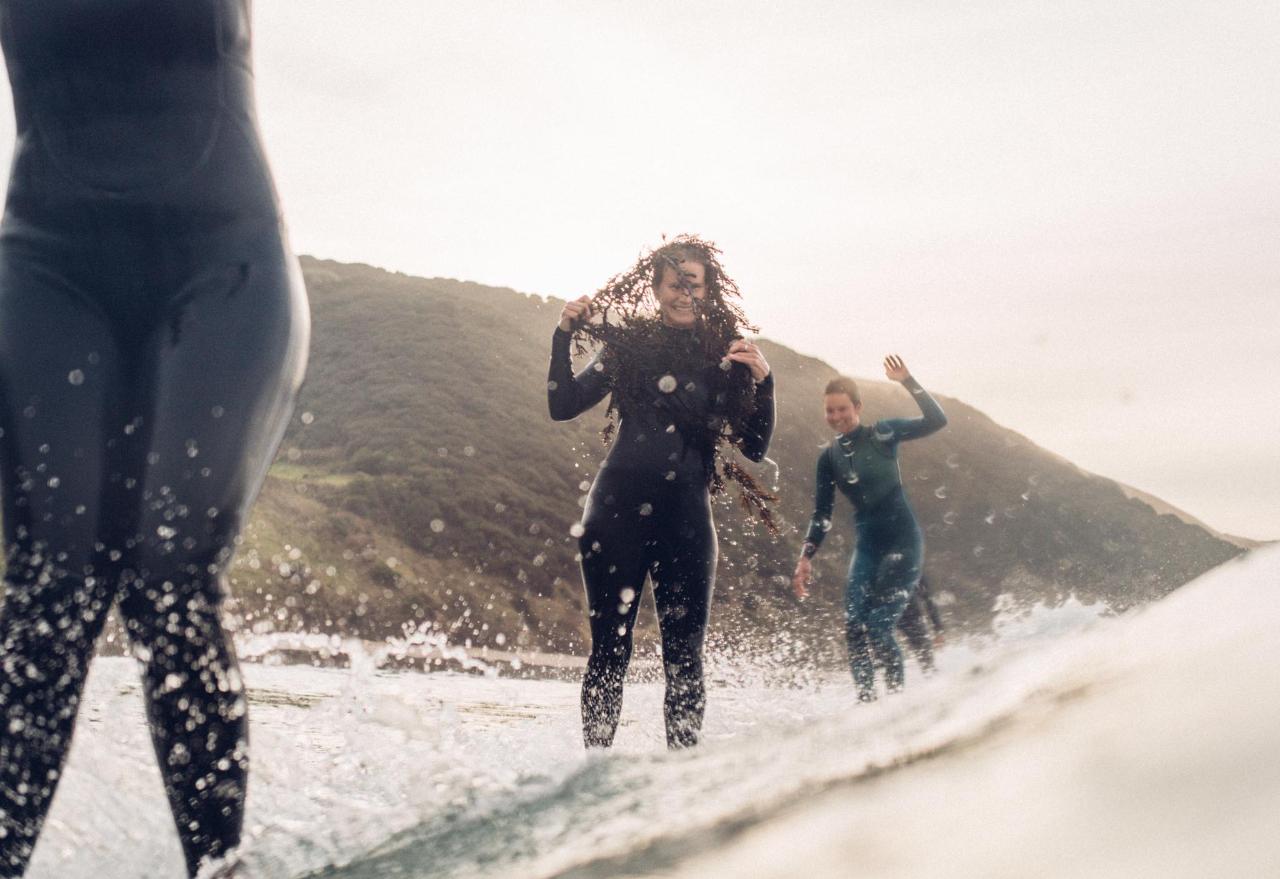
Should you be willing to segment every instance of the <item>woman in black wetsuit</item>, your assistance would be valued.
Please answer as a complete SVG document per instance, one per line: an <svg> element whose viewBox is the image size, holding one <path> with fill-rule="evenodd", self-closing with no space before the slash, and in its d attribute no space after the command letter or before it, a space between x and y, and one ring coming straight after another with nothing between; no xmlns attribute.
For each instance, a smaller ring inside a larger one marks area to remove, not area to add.
<svg viewBox="0 0 1280 879"><path fill-rule="evenodd" d="M234 847L240 838L247 770L245 693L219 612L233 542L282 435L305 367L309 321L300 273L288 247L254 115L247 1L237 0L2 0L0 31L13 92L17 137L0 238L0 487L7 558L4 605L0 613L0 877L23 873L62 770L96 637L116 600L142 670L150 731L190 873Z"/></svg>
<svg viewBox="0 0 1280 879"><path fill-rule="evenodd" d="M862 402L855 381L841 376L829 382L823 395L827 423L838 434L816 460L815 508L792 581L797 596L804 599L812 572L811 558L818 550L830 527L837 488L853 506L857 540L846 583L846 637L851 671L861 702L876 700L875 666L883 667L887 692L898 692L904 684L904 662L894 631L920 581L923 565L923 536L904 492L898 460L900 443L929 436L947 425L945 413L895 354L884 359L886 377L906 387L921 410L922 417L882 419L869 426L861 420Z"/></svg>
<svg viewBox="0 0 1280 879"><path fill-rule="evenodd" d="M774 421L773 379L759 348L739 335L746 322L728 299L737 289L719 268L715 248L697 239L682 237L654 252L630 272L615 279L591 301L586 296L565 306L553 339L548 388L549 413L556 421L572 419L613 393L609 411L617 413L617 435L590 492L580 535L581 561L589 608L592 648L581 692L584 739L588 747L610 747L621 712L623 681L632 649L632 632L646 574L652 579L659 618L666 685L665 712L667 743L672 748L696 745L705 707L702 653L717 560L717 544L708 494L723 483L716 466L718 444L723 438L755 462L766 453ZM575 327L604 343L588 367L575 375L570 361ZM727 461L721 469L756 501L765 500L744 471ZM657 316L641 308L646 299L657 304ZM586 321L601 311L606 322L592 325ZM622 324L609 320L622 310Z"/></svg>

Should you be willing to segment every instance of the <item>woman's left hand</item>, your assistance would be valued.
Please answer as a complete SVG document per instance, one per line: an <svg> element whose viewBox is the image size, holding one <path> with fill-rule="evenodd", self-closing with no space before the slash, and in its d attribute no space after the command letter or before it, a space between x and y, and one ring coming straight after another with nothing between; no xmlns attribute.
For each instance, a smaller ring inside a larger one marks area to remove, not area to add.
<svg viewBox="0 0 1280 879"><path fill-rule="evenodd" d="M889 379L900 383L905 381L912 376L901 357L895 354L891 354L884 359L884 366L886 375Z"/></svg>
<svg viewBox="0 0 1280 879"><path fill-rule="evenodd" d="M753 380L757 383L763 382L770 372L770 368L759 348L754 343L744 339L739 339L732 342L725 359L747 365L752 375Z"/></svg>

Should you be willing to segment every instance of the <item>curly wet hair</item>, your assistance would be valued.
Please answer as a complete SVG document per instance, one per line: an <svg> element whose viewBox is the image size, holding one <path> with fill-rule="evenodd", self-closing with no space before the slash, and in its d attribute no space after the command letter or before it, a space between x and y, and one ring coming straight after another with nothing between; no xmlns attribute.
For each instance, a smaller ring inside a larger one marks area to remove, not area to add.
<svg viewBox="0 0 1280 879"><path fill-rule="evenodd" d="M720 264L721 250L712 242L688 234L678 236L642 255L630 269L613 277L592 298L591 307L601 321L582 325L575 330L575 348L582 355L594 344L602 344L601 362L612 378L613 391L607 411L608 422L601 436L609 443L616 427L620 404L643 404L650 399L656 378L681 368L700 369L719 363L716 417L676 419L676 427L687 442L703 454L712 494L722 493L728 480L739 484L741 504L774 534L779 532L769 503L776 500L735 460L728 450L742 446L742 429L756 409L756 385L744 364L723 361L731 342L758 330L749 323L739 304L741 296L737 285ZM692 346L687 337L666 332L659 316L656 291L667 271L674 271L683 279L679 264L694 261L704 266L705 296L694 300L695 321Z"/></svg>

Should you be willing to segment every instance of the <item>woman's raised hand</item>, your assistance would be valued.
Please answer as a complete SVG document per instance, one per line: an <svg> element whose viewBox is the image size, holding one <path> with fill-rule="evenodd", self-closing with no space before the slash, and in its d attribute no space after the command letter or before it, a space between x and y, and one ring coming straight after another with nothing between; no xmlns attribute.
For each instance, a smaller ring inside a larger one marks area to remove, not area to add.
<svg viewBox="0 0 1280 879"><path fill-rule="evenodd" d="M901 357L895 354L891 354L886 357L884 361L884 366L886 375L889 379L900 383L905 381L912 376Z"/></svg>
<svg viewBox="0 0 1280 879"><path fill-rule="evenodd" d="M590 304L590 297L585 295L575 300L569 301L562 310L559 323L560 329L566 332L570 332L577 326L589 319L592 315L592 310Z"/></svg>
<svg viewBox="0 0 1280 879"><path fill-rule="evenodd" d="M757 345L745 339L737 339L731 343L726 358L731 361L746 364L750 370L753 379L756 383L760 383L769 375L770 367Z"/></svg>

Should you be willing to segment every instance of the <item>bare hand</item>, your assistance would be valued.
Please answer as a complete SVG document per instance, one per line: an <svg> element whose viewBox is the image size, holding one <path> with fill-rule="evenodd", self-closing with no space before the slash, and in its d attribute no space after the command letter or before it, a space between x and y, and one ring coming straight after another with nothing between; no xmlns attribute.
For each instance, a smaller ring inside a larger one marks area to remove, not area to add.
<svg viewBox="0 0 1280 879"><path fill-rule="evenodd" d="M763 382L770 372L770 368L759 348L754 343L744 339L736 339L729 347L726 359L734 362L743 363L749 367L753 380L757 383Z"/></svg>
<svg viewBox="0 0 1280 879"><path fill-rule="evenodd" d="M895 354L891 354L886 357L884 361L884 366L886 375L889 379L901 383L912 377L902 358Z"/></svg>
<svg viewBox="0 0 1280 879"><path fill-rule="evenodd" d="M791 583L794 593L799 600L807 599L808 593L807 585L812 581L812 566L810 558L802 555L796 566Z"/></svg>
<svg viewBox="0 0 1280 879"><path fill-rule="evenodd" d="M575 300L567 302L561 314L559 324L560 329L566 332L570 332L577 326L591 318L592 314L589 296L583 296Z"/></svg>

